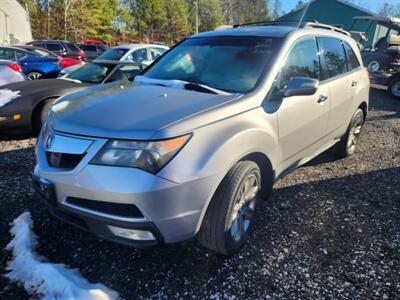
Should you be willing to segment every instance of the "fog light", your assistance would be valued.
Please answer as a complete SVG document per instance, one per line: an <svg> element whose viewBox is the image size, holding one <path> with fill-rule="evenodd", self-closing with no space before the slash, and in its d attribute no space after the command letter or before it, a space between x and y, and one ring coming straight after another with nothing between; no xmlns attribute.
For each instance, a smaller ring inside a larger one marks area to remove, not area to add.
<svg viewBox="0 0 400 300"><path fill-rule="evenodd" d="M129 239L136 240L143 240L148 241L155 240L155 236L149 231L143 230L139 230L122 228L109 225L108 226L108 227L112 233L116 235L117 236Z"/></svg>
<svg viewBox="0 0 400 300"><path fill-rule="evenodd" d="M14 114L12 117L13 120L15 121L21 119L22 115L21 117L21 114Z"/></svg>

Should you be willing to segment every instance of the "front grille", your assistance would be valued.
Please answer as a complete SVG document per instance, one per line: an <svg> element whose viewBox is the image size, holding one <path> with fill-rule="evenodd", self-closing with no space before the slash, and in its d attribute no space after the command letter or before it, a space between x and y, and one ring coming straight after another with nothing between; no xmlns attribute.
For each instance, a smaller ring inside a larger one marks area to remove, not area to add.
<svg viewBox="0 0 400 300"><path fill-rule="evenodd" d="M70 154L54 152L46 152L46 154L49 166L58 168L62 168L71 169L77 166L82 159L85 155L85 153L81 154Z"/></svg>
<svg viewBox="0 0 400 300"><path fill-rule="evenodd" d="M115 203L85 199L72 197L68 197L66 200L66 204L71 204L87 209L117 216L135 218L144 218L143 214L140 211L135 205L131 204L127 204Z"/></svg>

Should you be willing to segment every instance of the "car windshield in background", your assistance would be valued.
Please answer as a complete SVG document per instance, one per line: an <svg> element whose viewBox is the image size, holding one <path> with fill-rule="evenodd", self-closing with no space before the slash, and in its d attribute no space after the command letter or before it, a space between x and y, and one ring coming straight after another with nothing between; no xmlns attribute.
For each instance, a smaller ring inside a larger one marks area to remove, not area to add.
<svg viewBox="0 0 400 300"><path fill-rule="evenodd" d="M111 64L102 64L88 63L66 75L65 78L79 81L85 83L90 83L97 84L102 82L110 73L113 69L115 65Z"/></svg>
<svg viewBox="0 0 400 300"><path fill-rule="evenodd" d="M101 55L96 58L99 60L120 60L128 51L128 49L116 48L118 49L111 49L105 52Z"/></svg>
<svg viewBox="0 0 400 300"><path fill-rule="evenodd" d="M69 49L73 52L80 52L80 50L78 46L74 44L70 43L65 44L67 45Z"/></svg>
<svg viewBox="0 0 400 300"><path fill-rule="evenodd" d="M155 79L170 80L180 80L192 83L204 85L217 89L229 92L240 93L244 93L248 92L254 88L258 82L266 66L273 60L278 48L278 42L280 45L280 39L267 37L240 36L240 37L230 36L216 37L192 38L186 40L173 49L163 57L144 74L144 76Z"/></svg>

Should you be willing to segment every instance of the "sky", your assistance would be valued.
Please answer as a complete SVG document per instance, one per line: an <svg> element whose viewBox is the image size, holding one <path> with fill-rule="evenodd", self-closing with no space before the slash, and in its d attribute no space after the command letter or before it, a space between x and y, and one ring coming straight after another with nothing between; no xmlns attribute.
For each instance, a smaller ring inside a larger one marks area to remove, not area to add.
<svg viewBox="0 0 400 300"><path fill-rule="evenodd" d="M352 2L357 5L373 12L377 12L384 2L390 5L399 5L400 1L398 0L353 0ZM282 4L282 11L286 13L289 12L297 6L298 0L281 0ZM273 0L268 1L272 4L275 1Z"/></svg>

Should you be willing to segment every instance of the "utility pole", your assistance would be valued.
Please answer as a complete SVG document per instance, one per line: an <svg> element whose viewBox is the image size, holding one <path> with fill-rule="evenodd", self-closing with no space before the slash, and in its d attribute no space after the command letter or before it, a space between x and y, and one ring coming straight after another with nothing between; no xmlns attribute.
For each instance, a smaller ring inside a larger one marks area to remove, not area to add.
<svg viewBox="0 0 400 300"><path fill-rule="evenodd" d="M50 11L49 0L47 0L47 39L51 38L50 37Z"/></svg>
<svg viewBox="0 0 400 300"><path fill-rule="evenodd" d="M198 23L198 5L197 1L194 1L195 9L195 25L196 35L198 32L198 28L199 30Z"/></svg>

